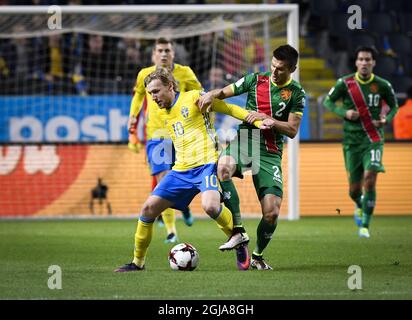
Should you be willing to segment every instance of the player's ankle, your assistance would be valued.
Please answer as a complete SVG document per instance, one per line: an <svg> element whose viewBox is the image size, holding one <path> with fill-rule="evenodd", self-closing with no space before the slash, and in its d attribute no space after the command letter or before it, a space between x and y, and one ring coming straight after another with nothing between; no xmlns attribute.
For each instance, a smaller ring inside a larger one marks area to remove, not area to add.
<svg viewBox="0 0 412 320"><path fill-rule="evenodd" d="M233 235L240 233L246 233L246 231L244 227L242 226L237 226L233 228Z"/></svg>

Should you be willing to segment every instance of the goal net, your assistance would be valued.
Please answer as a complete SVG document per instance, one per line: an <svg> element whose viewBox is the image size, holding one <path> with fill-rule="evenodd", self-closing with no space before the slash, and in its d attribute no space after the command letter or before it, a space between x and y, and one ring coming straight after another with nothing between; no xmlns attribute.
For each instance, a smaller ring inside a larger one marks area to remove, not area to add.
<svg viewBox="0 0 412 320"><path fill-rule="evenodd" d="M285 43L298 47L297 5L184 5L175 6L0 6L0 122L0 139L2 151L0 155L0 182L8 191L0 195L0 215L57 215L98 213L91 209L92 191L99 176L108 186L107 198L113 215L137 213L150 191L151 181L144 154L135 155L127 151L127 122L132 92L137 73L142 68L152 65L151 56L154 40L160 37L173 39L175 43L175 62L191 67L206 90L224 86L237 80L247 73L268 70L273 49ZM256 214L261 212L249 177L238 183L242 212ZM217 116L216 125L222 142L232 139L237 122L227 117ZM292 208L284 202L282 214L297 218L299 212L296 199ZM244 105L245 97L236 97L231 102ZM200 204L194 203L194 212L201 213ZM106 211L106 205L97 204L102 214ZM297 148L294 142L288 144L288 149ZM284 179L290 186L290 176L285 175ZM289 149L286 158L292 158Z"/></svg>

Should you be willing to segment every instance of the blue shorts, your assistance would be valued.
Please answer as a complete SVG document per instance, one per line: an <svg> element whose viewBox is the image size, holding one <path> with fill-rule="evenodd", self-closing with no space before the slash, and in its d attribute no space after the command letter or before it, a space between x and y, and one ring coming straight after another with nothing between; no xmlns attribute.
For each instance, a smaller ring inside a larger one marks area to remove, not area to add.
<svg viewBox="0 0 412 320"><path fill-rule="evenodd" d="M219 191L217 176L216 174L217 170L217 165L214 163L204 165L185 171L170 171L160 182L154 190L152 194L172 202L172 208L180 210L184 210L198 193L210 190L214 190Z"/></svg>
<svg viewBox="0 0 412 320"><path fill-rule="evenodd" d="M146 141L146 151L152 177L164 171L172 170L171 169L175 160L175 153L172 141L171 139L156 139Z"/></svg>

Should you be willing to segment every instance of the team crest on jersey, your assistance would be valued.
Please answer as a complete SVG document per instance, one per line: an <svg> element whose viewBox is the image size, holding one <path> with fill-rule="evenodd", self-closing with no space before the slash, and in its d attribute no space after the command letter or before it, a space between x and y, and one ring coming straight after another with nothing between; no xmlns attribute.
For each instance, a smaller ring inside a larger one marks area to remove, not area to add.
<svg viewBox="0 0 412 320"><path fill-rule="evenodd" d="M284 100L289 100L291 96L292 93L291 90L287 89L282 89L280 93L281 98Z"/></svg>
<svg viewBox="0 0 412 320"><path fill-rule="evenodd" d="M379 88L377 84L376 83L372 83L370 86L370 91L373 93L377 93L379 90Z"/></svg>
<svg viewBox="0 0 412 320"><path fill-rule="evenodd" d="M181 113L184 118L187 119L189 115L189 111L187 107L183 106L181 109Z"/></svg>

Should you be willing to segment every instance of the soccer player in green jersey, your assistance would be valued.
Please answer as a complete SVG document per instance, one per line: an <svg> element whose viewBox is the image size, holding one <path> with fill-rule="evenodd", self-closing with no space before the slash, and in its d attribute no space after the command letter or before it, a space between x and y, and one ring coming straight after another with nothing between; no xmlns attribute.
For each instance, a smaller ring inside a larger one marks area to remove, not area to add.
<svg viewBox="0 0 412 320"><path fill-rule="evenodd" d="M384 125L392 120L398 109L398 105L393 88L388 81L373 74L373 69L376 64L376 50L372 47L361 47L356 50L356 73L350 74L338 79L337 83L330 91L324 102L324 106L344 119L343 130L343 151L346 170L348 174L349 186L349 195L356 205L354 217L359 230L359 237L370 238L369 228L370 222L376 204L376 184L378 172L384 172L384 167L382 161L384 141ZM384 100L391 110L386 115L382 114ZM335 102L342 99L342 106L338 107Z"/></svg>
<svg viewBox="0 0 412 320"><path fill-rule="evenodd" d="M241 222L239 199L236 189L232 181L233 175L242 178L244 171L252 169L253 183L261 206L262 218L257 228L257 242L251 258L251 268L261 270L271 270L272 268L263 258L263 252L269 243L276 228L283 195L283 184L281 163L284 135L293 138L297 134L303 112L305 101L305 93L300 84L292 79L291 75L296 69L298 58L298 52L289 45L283 45L274 50L271 65L271 72L255 73L246 75L235 83L220 89L213 90L200 98L199 107L203 112L207 112L214 99L223 99L240 94L247 93L246 110L251 111L250 117L255 117L260 120L270 118L273 122L273 129L257 131L251 126L245 123L240 125L237 134L237 140L232 141L220 156L218 164L218 175L224 194L225 204L233 214L234 232L227 242L220 247L221 250L230 250L235 248L238 255L247 252L247 246L238 244L247 236Z"/></svg>

